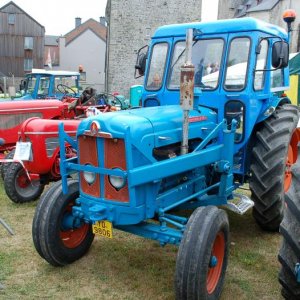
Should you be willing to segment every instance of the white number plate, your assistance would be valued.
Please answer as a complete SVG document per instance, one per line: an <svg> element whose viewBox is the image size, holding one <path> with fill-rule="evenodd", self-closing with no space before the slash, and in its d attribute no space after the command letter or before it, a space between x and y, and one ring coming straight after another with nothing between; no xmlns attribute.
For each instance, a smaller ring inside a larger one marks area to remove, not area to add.
<svg viewBox="0 0 300 300"><path fill-rule="evenodd" d="M15 160L28 161L32 159L31 150L31 142L18 142L17 141L16 146L14 157Z"/></svg>

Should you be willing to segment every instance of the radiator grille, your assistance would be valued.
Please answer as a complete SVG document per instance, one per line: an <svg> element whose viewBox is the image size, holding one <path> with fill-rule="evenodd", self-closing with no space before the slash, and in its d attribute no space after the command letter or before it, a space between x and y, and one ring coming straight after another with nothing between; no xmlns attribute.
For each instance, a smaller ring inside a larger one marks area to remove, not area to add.
<svg viewBox="0 0 300 300"><path fill-rule="evenodd" d="M111 169L114 168L119 168L126 171L126 164L125 147L124 140L109 139L105 139L105 145L104 149L105 153L105 168ZM129 202L128 185L127 185L120 190L116 190L110 183L107 176L105 176L105 198L108 199L123 202Z"/></svg>
<svg viewBox="0 0 300 300"><path fill-rule="evenodd" d="M80 136L78 140L78 142L80 154L79 162L83 165L90 164L96 167L99 166L98 160L97 145L97 139L94 137L84 136ZM93 184L88 184L85 180L83 176L82 172L80 172L80 176L81 188L84 193L91 195L95 197L100 197L100 178L99 174L96 175L96 179Z"/></svg>

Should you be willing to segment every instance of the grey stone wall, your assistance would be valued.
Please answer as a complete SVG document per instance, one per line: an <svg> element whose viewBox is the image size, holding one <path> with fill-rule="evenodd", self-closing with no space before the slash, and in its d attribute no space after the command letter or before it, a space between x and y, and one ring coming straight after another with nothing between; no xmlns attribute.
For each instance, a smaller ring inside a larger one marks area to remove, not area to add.
<svg viewBox="0 0 300 300"><path fill-rule="evenodd" d="M197 21L201 21L201 16L202 0L187 0L183 1L157 0L108 0L106 12L106 16L108 23L108 40L107 71L106 76L108 92L112 92L116 91L127 96L129 95L130 85L143 84L143 78L138 80L134 80L134 68L137 50L148 43L156 28L162 25Z"/></svg>

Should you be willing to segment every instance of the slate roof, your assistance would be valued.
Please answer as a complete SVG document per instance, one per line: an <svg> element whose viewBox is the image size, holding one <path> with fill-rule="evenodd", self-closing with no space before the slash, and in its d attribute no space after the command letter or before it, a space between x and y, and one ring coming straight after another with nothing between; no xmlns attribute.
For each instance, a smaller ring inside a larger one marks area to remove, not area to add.
<svg viewBox="0 0 300 300"><path fill-rule="evenodd" d="M65 37L66 45L73 41L75 39L80 35L86 31L86 30L90 30L105 42L106 42L106 33L107 29L106 26L103 25L91 18L85 22L80 25L69 32L63 37Z"/></svg>
<svg viewBox="0 0 300 300"><path fill-rule="evenodd" d="M237 7L235 11L234 17L242 17L246 15L247 13L251 12L268 11L274 8L280 1L281 0L260 0L262 1L258 4L257 5L257 0L245 0L242 4Z"/></svg>

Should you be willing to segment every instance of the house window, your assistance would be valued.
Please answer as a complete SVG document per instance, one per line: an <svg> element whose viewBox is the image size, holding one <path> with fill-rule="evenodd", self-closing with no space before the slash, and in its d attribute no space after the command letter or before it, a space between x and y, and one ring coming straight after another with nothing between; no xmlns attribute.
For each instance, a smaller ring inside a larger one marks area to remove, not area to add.
<svg viewBox="0 0 300 300"><path fill-rule="evenodd" d="M29 49L30 50L34 49L33 48L33 37L25 37L24 42L24 49L27 50Z"/></svg>
<svg viewBox="0 0 300 300"><path fill-rule="evenodd" d="M13 25L15 24L15 14L11 13L9 13L8 16L8 24Z"/></svg>
<svg viewBox="0 0 300 300"><path fill-rule="evenodd" d="M33 67L33 60L30 58L25 58L24 61L24 71L31 71Z"/></svg>

